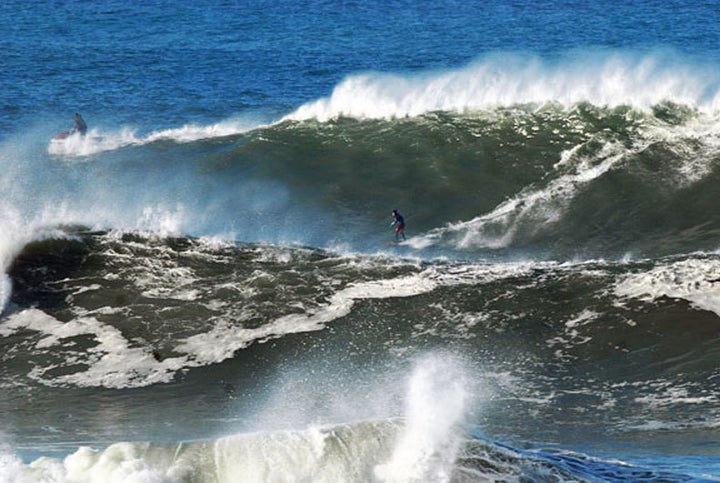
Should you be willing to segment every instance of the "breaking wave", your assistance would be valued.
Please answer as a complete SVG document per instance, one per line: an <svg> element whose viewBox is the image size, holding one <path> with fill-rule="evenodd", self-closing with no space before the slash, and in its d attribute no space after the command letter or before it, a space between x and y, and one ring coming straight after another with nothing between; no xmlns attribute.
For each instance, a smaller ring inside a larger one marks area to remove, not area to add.
<svg viewBox="0 0 720 483"><path fill-rule="evenodd" d="M501 106L558 104L569 107L585 102L600 106L614 107L626 105L647 109L667 101L705 111L717 111L720 107L720 73L716 67L689 63L672 54L662 53L642 55L637 54L577 52L555 62L521 54L501 53L489 55L461 69L417 74L397 74L369 73L352 75L336 86L329 97L305 104L285 118L293 120L316 119L322 121L342 117L353 117L369 119L386 119L418 116L430 112L464 112L497 108Z"/></svg>

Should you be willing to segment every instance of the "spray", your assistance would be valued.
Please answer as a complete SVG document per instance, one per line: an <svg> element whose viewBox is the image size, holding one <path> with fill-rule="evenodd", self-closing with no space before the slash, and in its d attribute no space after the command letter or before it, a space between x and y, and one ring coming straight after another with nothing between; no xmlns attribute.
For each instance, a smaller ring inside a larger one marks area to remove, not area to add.
<svg viewBox="0 0 720 483"><path fill-rule="evenodd" d="M404 431L399 435L391 460L375 469L376 477L381 481L395 483L429 481L443 482L450 480L455 461L463 440L461 426L468 404L468 391L462 368L458 362L443 355L434 354L419 360L409 381L406 405L406 421Z"/></svg>

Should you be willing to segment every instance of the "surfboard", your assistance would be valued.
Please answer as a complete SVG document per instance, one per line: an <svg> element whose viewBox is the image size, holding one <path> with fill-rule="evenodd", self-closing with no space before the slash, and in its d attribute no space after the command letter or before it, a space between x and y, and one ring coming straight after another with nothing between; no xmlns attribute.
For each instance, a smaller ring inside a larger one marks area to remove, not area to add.
<svg viewBox="0 0 720 483"><path fill-rule="evenodd" d="M65 131L60 133L53 138L53 140L57 141L66 139L70 134L70 132L69 131Z"/></svg>

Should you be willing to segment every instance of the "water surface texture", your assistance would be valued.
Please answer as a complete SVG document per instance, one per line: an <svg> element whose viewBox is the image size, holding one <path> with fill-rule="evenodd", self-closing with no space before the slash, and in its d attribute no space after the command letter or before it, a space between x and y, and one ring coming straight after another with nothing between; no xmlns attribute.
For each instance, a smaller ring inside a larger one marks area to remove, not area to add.
<svg viewBox="0 0 720 483"><path fill-rule="evenodd" d="M0 482L231 482L720 481L720 61L720 9L714 2L377 2L278 1L8 2L0 14ZM89 133L55 141L57 133L71 130L76 111L88 121ZM407 240L393 245L392 209L405 215Z"/></svg>

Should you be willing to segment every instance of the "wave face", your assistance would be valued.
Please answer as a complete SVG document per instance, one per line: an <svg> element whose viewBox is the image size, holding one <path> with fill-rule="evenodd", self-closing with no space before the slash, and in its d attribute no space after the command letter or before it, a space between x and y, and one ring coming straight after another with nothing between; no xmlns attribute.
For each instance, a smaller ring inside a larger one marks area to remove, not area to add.
<svg viewBox="0 0 720 483"><path fill-rule="evenodd" d="M339 247L372 252L382 248L389 235L386 225L391 209L397 208L408 217L409 244L420 258L446 254L473 258L527 256L554 259L668 255L715 248L720 221L713 214L718 157L718 116L698 111L696 107L665 102L643 109L636 106L598 106L586 102L567 107L552 102L536 106L516 105L463 113L433 112L410 118L365 120L344 117L326 122L288 120L242 133L214 138L210 127L203 133L211 138L187 143L180 133L174 141L157 140L156 134L134 145L99 155L105 160L71 156L61 158L73 172L73 184L60 180L33 202L46 212L48 202L61 207L62 214L17 215L60 218L64 223L125 229L148 229L175 234L229 237L248 242L294 242L317 247ZM112 179L112 189L100 191L97 179ZM151 163L138 163L137 159L153 159ZM49 172L62 176L54 166ZM20 192L18 202L28 193Z"/></svg>
<svg viewBox="0 0 720 483"><path fill-rule="evenodd" d="M165 189L150 194L132 167L122 171L116 166L89 166L85 192L93 193L92 176L111 177L130 186L130 192L108 193L109 203L124 205L123 214L134 211L137 216L165 216L183 232L202 235L232 232L244 241L293 241L314 246L350 245L353 249L375 251L388 236L381 228L393 206L408 216L411 247L433 248L474 257L522 254L551 258L645 256L666 255L686 251L714 249L719 226L712 209L716 193L718 150L716 117L695 114L676 104L656 106L653 113L643 113L630 108L600 108L585 104L569 110L549 106L533 112L518 108L498 109L475 116L439 113L404 120L386 121L340 120L324 124L289 122L226 140L221 153L190 157L185 163L156 168L156 175L168 178ZM124 199L141 190L147 205L133 206L138 201ZM192 151L196 148L174 147L173 151ZM204 141L212 151L219 151L211 141Z"/></svg>

